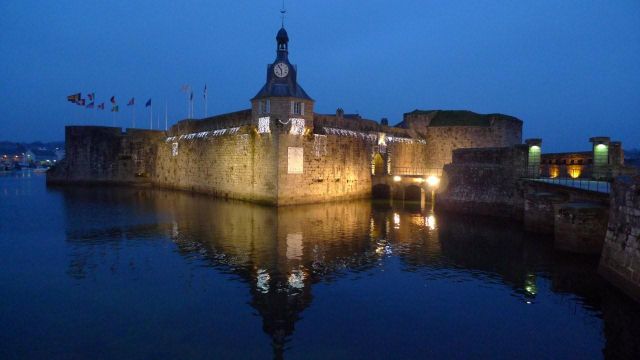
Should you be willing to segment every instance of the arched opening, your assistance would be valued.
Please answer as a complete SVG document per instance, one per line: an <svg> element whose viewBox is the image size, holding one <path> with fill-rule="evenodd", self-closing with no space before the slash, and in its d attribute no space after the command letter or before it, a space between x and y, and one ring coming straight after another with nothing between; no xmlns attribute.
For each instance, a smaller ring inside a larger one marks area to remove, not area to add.
<svg viewBox="0 0 640 360"><path fill-rule="evenodd" d="M422 191L424 190L418 186L414 185L410 185L405 188L405 193L404 197L405 201L415 201L420 202L421 200Z"/></svg>
<svg viewBox="0 0 640 360"><path fill-rule="evenodd" d="M373 157L373 175L384 175L385 173L384 159L380 153L376 153Z"/></svg>
<svg viewBox="0 0 640 360"><path fill-rule="evenodd" d="M378 184L373 186L372 191L372 197L375 199L382 199L386 200L390 199L391 191L390 186L386 184Z"/></svg>

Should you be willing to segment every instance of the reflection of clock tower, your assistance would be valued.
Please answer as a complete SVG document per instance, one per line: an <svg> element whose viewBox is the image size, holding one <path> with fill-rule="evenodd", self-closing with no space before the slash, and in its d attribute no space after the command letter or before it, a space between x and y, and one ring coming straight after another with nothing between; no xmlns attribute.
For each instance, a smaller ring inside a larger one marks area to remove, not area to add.
<svg viewBox="0 0 640 360"><path fill-rule="evenodd" d="M306 131L313 131L313 101L297 82L297 70L288 60L288 47L289 37L283 26L278 32L276 37L277 43L277 56L275 61L268 66L266 83L252 100L252 117L260 133L274 132L278 129L296 135L300 135Z"/></svg>

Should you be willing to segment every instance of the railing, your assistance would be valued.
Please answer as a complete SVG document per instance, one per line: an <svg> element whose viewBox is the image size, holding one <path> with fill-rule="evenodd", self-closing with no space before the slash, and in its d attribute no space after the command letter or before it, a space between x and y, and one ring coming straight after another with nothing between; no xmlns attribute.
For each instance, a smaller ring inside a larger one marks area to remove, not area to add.
<svg viewBox="0 0 640 360"><path fill-rule="evenodd" d="M391 175L410 175L429 176L433 176L442 177L442 168L434 168L412 167L393 167L392 170Z"/></svg>
<svg viewBox="0 0 640 360"><path fill-rule="evenodd" d="M611 191L611 183L612 175L611 167L607 166L594 167L593 165L572 164L568 165L564 165L542 164L542 165L527 168L524 178L540 182L559 185L597 192L608 193Z"/></svg>

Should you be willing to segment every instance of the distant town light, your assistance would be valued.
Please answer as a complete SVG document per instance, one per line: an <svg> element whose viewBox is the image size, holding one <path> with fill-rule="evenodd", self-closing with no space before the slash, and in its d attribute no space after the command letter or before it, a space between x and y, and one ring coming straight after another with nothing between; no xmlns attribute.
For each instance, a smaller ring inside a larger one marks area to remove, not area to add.
<svg viewBox="0 0 640 360"><path fill-rule="evenodd" d="M401 176L394 176L393 179L394 182L400 182L402 180Z"/></svg>
<svg viewBox="0 0 640 360"><path fill-rule="evenodd" d="M440 182L440 178L432 175L427 178L427 182L430 187L436 187L438 186Z"/></svg>

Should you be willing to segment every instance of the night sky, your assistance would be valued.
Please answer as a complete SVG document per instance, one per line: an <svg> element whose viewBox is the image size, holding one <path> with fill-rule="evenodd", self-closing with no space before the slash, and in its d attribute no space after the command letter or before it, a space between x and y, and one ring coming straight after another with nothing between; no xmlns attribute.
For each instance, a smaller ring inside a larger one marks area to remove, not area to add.
<svg viewBox="0 0 640 360"><path fill-rule="evenodd" d="M291 39L289 46L291 61L298 66L298 81L315 101L317 113L334 113L337 107L376 120L386 116L394 124L400 121L403 113L418 109L465 109L483 113L499 112L515 116L524 121L523 137L543 137L543 151L587 150L589 137L603 135L622 141L625 148L640 147L640 1L376 1L288 1L285 25ZM170 124L187 116L186 94L179 90L184 83L194 87L196 118L204 115L202 91L206 82L209 90L208 111L210 115L249 108L249 101L266 81L266 65L275 59L275 35L280 26L280 1L201 1L149 0L123 1L19 1L0 1L0 140L25 141L64 139L64 124L112 124L108 100L114 94L121 108L115 122L122 127L131 125L131 109L125 106L127 100L135 96L137 124L148 126L149 114L143 103L152 97L155 113L163 116L166 102ZM98 102L106 102L106 111L83 109L66 101L67 94L96 92Z"/></svg>

